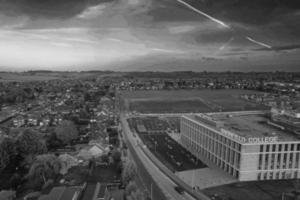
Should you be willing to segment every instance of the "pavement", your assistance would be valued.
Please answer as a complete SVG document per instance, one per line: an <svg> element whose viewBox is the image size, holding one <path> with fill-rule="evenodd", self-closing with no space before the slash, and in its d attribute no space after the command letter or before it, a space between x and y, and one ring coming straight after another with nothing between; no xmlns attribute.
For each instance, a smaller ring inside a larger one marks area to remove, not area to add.
<svg viewBox="0 0 300 200"><path fill-rule="evenodd" d="M137 154L135 150L136 147L134 143L130 141L128 135L131 134L130 130L127 124L128 123L122 123L123 127L122 126L123 134L123 135L129 149L128 156L132 158L135 163L137 167L137 171L138 175L136 180L138 185L143 188L146 189L153 200L167 200L167 198L154 180L151 174L146 169L144 164Z"/></svg>
<svg viewBox="0 0 300 200"><path fill-rule="evenodd" d="M230 176L227 176L224 171L217 170L213 168L201 168L203 169L185 170L187 171L176 172L176 175L179 177L186 183L192 187L198 188L202 190L208 188L223 185L237 182L237 180Z"/></svg>

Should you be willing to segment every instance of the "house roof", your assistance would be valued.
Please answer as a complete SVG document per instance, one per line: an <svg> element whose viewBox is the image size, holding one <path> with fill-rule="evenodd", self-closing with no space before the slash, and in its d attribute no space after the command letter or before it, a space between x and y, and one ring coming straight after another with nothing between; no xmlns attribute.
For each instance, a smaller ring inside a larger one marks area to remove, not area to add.
<svg viewBox="0 0 300 200"><path fill-rule="evenodd" d="M96 156L103 153L104 151L105 150L101 148L97 145L92 145L94 146L90 147L89 152L94 156Z"/></svg>
<svg viewBox="0 0 300 200"><path fill-rule="evenodd" d="M48 195L43 195L37 200L71 200L76 199L75 196L77 196L80 190L78 187L71 187L62 186L58 187L54 187Z"/></svg>
<svg viewBox="0 0 300 200"><path fill-rule="evenodd" d="M107 199L110 200L123 200L124 198L124 190L120 189L122 190L108 190Z"/></svg>
<svg viewBox="0 0 300 200"><path fill-rule="evenodd" d="M16 193L15 191L6 190L2 190L1 192L0 190L0 199L3 199L1 198L6 199L12 197L13 197L17 194Z"/></svg>

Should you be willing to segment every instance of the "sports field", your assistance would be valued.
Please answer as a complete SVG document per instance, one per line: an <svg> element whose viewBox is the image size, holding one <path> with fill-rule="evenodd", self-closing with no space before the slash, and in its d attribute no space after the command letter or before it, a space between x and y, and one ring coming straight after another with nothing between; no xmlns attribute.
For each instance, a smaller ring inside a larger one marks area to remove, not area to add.
<svg viewBox="0 0 300 200"><path fill-rule="evenodd" d="M242 90L171 90L169 91L163 90L159 91L138 91L130 92L126 91L121 93L125 102L125 106L127 110L134 111L142 113L174 113L197 112L216 112L256 110L265 110L269 109L268 107L251 102L246 101L240 98L240 95L245 94L254 94L261 93L256 91Z"/></svg>

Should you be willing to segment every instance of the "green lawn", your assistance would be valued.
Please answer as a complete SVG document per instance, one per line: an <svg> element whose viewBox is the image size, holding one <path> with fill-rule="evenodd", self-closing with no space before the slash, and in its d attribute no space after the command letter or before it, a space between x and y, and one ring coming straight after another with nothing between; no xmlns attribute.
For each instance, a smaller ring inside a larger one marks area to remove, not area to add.
<svg viewBox="0 0 300 200"><path fill-rule="evenodd" d="M208 112L231 111L256 110L266 110L270 108L250 102L244 100L240 98L240 94L247 94L260 93L256 91L242 90L170 90L168 91L164 90L162 91L141 91L127 92L129 91L122 92L122 95L125 100L125 105L129 110L134 111L145 113L162 113L191 112Z"/></svg>

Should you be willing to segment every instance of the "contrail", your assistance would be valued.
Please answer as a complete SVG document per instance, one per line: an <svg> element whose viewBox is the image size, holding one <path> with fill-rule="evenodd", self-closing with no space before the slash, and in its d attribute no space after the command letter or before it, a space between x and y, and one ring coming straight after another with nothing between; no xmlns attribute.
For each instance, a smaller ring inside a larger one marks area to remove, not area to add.
<svg viewBox="0 0 300 200"><path fill-rule="evenodd" d="M234 30L228 25L222 21L215 18L199 10L187 3L182 0L178 0L176 1L182 4L199 14L202 15L215 22L226 28ZM262 42L257 41L250 37L246 36L243 36L249 41L259 45L267 48L272 49L272 46L269 45ZM219 50L223 50L227 44L227 43L221 47L220 48ZM230 40L228 43L229 43L232 41Z"/></svg>
<svg viewBox="0 0 300 200"><path fill-rule="evenodd" d="M267 48L272 49L272 46L269 45L255 40L249 37L246 37L246 39L254 43Z"/></svg>
<svg viewBox="0 0 300 200"><path fill-rule="evenodd" d="M195 8L189 4L181 0L176 0L180 3L191 9L199 14L203 15L204 16L217 23L226 28L231 28L230 26L223 22L203 12Z"/></svg>
<svg viewBox="0 0 300 200"><path fill-rule="evenodd" d="M219 48L219 51L221 51L225 49L234 39L234 37L231 37L226 43Z"/></svg>

